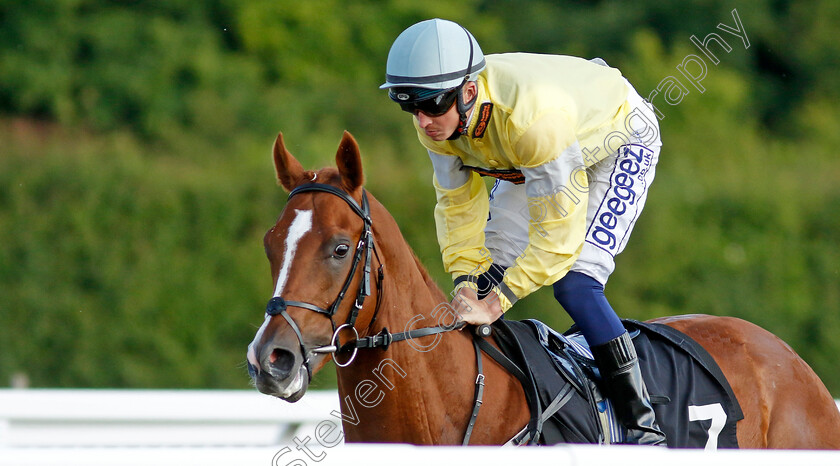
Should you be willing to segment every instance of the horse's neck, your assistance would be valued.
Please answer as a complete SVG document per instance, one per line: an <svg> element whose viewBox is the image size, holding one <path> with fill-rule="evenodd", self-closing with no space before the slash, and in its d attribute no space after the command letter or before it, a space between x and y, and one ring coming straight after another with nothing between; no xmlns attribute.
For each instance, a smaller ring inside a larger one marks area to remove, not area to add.
<svg viewBox="0 0 840 466"><path fill-rule="evenodd" d="M446 296L430 277L402 235L395 221L385 208L374 199L372 205L376 241L380 252L380 258L385 265L384 299L380 306L389 310L382 312L382 319L391 321L392 325L401 321L405 322L418 315L428 315L440 304L448 301ZM386 304L391 304L392 308L387 308Z"/></svg>
<svg viewBox="0 0 840 466"><path fill-rule="evenodd" d="M338 373L344 415L361 419L359 424L344 422L348 440L398 441L416 443L439 443L445 440L438 431L447 429L442 424L452 403L468 408L472 396L475 366L472 346L466 334L452 333L393 343L387 350L377 349L360 350L355 362ZM453 323L453 314L446 311L447 297L432 281L400 234L389 214L386 221L381 216L375 220L377 244L385 272L379 314L369 332L374 335L386 327L392 334L420 328ZM410 429L404 425L408 417L414 423ZM425 429L417 429L416 424L424 425ZM456 426L460 436L463 426Z"/></svg>

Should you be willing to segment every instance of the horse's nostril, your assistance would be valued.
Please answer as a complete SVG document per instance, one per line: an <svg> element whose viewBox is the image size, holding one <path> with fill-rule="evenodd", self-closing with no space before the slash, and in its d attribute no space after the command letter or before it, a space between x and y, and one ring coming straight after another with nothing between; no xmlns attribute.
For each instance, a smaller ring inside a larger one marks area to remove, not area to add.
<svg viewBox="0 0 840 466"><path fill-rule="evenodd" d="M284 349L279 348L275 348L269 356L269 362L272 368L276 371L276 375L282 378L286 377L291 373L295 360L294 354Z"/></svg>

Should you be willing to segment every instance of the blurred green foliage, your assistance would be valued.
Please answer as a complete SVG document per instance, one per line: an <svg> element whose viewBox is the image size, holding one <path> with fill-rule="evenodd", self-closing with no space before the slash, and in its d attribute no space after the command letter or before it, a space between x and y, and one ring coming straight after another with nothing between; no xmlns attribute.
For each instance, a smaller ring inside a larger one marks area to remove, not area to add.
<svg viewBox="0 0 840 466"><path fill-rule="evenodd" d="M433 16L462 22L478 37L485 52L526 51L601 57L624 73L644 96L668 76L680 79L690 92L677 106L659 100L664 146L647 207L606 291L621 316L642 319L687 312L739 316L777 333L810 363L835 394L840 396L840 378L835 355L840 354L840 163L833 151L839 144L840 46L833 33L840 21L840 3L829 1L561 1L551 0L389 1L181 0L0 0L0 366L0 385L23 373L38 387L248 387L243 354L261 320L272 286L260 239L282 209L285 195L275 184L269 155L274 136L282 129L290 149L308 168L330 165L343 129L353 132L362 147L369 190L390 209L416 253L446 291L451 286L441 267L432 218L431 168L407 117L379 89L390 43L407 25ZM718 49L720 64L708 62L701 93L676 70L689 54L702 55L689 39L718 32L733 49ZM513 318L537 317L562 330L571 322L545 288L510 311ZM732 10L736 8L751 45L717 28L718 23L734 26Z"/></svg>

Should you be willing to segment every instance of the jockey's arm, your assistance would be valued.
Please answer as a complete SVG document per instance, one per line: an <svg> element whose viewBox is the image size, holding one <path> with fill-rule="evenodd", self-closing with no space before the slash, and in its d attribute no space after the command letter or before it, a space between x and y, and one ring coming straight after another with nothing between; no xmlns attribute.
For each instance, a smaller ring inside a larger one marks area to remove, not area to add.
<svg viewBox="0 0 840 466"><path fill-rule="evenodd" d="M588 181L580 146L573 131L573 124L563 113L545 115L531 125L515 145L516 153L522 154L519 167L525 177L525 189L528 200L529 225L528 234L529 243L525 250L507 270L498 289L505 312L515 302L542 287L553 284L567 273L579 256L585 238L588 197Z"/></svg>
<svg viewBox="0 0 840 466"><path fill-rule="evenodd" d="M434 213L438 242L440 246L444 268L454 278L475 274L476 270L489 263L490 258L484 244L484 229L486 225L489 207L488 197L485 186L479 175L462 169L463 163L459 157L438 154L429 152L434 168L434 183L437 199ZM472 286L468 281L459 286Z"/></svg>
<svg viewBox="0 0 840 466"><path fill-rule="evenodd" d="M497 297L502 311L506 311L517 301L543 286L550 285L565 275L579 255L585 236L588 184L580 147L572 130L564 131L557 129L573 127L564 115L553 114L544 116L531 125L515 143L516 153L525 155L511 162L517 165L525 176L525 188L528 199L529 221L529 243L524 252L506 272L502 281L493 288L490 298ZM444 265L454 279L464 275L475 277L488 269L491 262L488 252L484 246L484 232L489 206L484 183L476 173L460 169L464 166L458 157L437 154L429 151L435 171L435 186L438 200L435 210L436 227ZM477 288L474 282L465 279L457 285L454 293L457 297L462 287Z"/></svg>

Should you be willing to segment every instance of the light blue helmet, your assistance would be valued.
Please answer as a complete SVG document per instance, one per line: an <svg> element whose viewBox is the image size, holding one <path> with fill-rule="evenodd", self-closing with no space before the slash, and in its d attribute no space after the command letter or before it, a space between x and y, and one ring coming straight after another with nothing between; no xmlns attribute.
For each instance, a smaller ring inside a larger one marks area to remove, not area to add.
<svg viewBox="0 0 840 466"><path fill-rule="evenodd" d="M419 110L431 115L441 114L456 103L460 124L450 140L466 133L467 113L475 103L474 97L469 103L463 100L463 86L469 81L474 81L486 65L482 50L473 35L464 27L454 22L435 18L414 24L401 33L393 43L388 56L386 68L386 82L379 87L389 90L389 97L400 105L403 110L413 113Z"/></svg>
<svg viewBox="0 0 840 466"><path fill-rule="evenodd" d="M379 87L383 89L397 87L415 87L438 90L444 90L454 88L467 81L476 79L477 74L485 68L485 60L481 48L472 34L459 24L444 19L431 19L414 24L401 33L393 43L388 56L386 68L386 82Z"/></svg>

